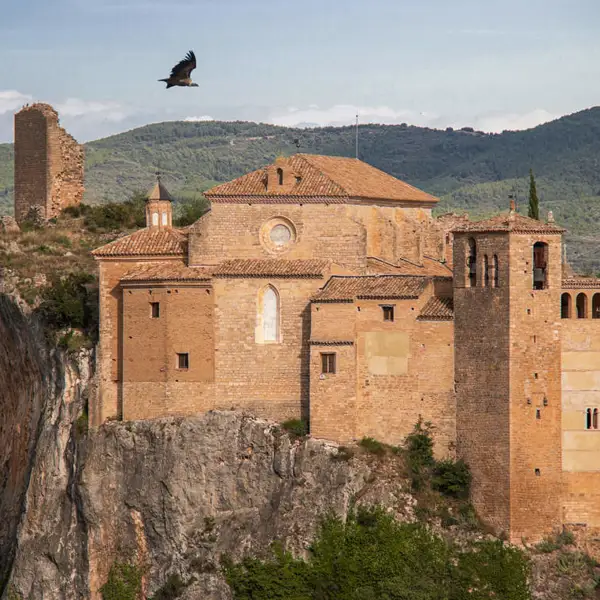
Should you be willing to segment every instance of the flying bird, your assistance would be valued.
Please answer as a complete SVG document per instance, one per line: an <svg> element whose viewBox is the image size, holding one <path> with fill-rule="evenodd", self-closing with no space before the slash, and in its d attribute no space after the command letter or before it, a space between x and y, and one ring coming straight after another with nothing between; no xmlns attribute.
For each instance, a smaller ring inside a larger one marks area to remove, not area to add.
<svg viewBox="0 0 600 600"><path fill-rule="evenodd" d="M162 82L166 82L166 89L176 86L191 87L198 87L198 84L192 82L190 75L192 71L196 68L196 58L194 52L190 50L184 59L174 66L169 77L169 78L157 80Z"/></svg>

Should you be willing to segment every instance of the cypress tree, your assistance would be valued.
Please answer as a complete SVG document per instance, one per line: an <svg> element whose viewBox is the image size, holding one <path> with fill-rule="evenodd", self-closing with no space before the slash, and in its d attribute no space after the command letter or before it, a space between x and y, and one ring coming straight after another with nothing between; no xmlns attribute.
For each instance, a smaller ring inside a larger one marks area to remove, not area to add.
<svg viewBox="0 0 600 600"><path fill-rule="evenodd" d="M528 216L534 219L539 220L539 203L536 189L536 185L532 169L530 169L530 178L529 199L529 203Z"/></svg>

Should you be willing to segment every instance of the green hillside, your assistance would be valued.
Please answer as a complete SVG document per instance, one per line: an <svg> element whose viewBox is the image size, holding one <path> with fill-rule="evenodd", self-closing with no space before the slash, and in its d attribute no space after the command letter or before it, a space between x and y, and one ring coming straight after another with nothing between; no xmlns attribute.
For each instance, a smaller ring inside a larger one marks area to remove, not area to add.
<svg viewBox="0 0 600 600"><path fill-rule="evenodd" d="M520 206L525 210L529 167L533 168L537 181L542 215L552 209L557 221L569 228L568 245L569 257L580 269L600 271L600 258L596 249L600 235L595 229L600 217L600 108L592 108L526 131L489 134L468 130L438 130L402 125L364 125L360 127L360 158L442 199L438 211L467 210L474 216L483 216L507 207L507 194L516 194ZM86 203L124 200L136 191L148 188L154 179L154 172L159 168L169 189L180 199L191 198L218 182L223 182L266 164L279 155L298 151L324 154L354 156L354 127L329 127L304 130L242 122L169 122L150 125L86 144ZM0 145L0 213L12 211L12 145ZM300 150L296 149L293 139L300 139Z"/></svg>

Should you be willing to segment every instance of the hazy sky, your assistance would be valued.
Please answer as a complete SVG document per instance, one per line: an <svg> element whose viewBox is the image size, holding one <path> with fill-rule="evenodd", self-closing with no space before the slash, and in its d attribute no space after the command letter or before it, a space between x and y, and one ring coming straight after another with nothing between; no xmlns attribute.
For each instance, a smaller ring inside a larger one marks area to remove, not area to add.
<svg viewBox="0 0 600 600"><path fill-rule="evenodd" d="M82 142L151 122L180 119L254 120L279 124L349 124L358 110L362 122L407 123L440 127L469 125L488 131L527 128L562 115L600 104L600 0L134 0L6 0L2 5L0 28L0 141L11 141L13 113L27 101L46 101L58 108L62 123ZM190 48L195 51L199 64L193 75L200 88L166 90L159 82Z"/></svg>

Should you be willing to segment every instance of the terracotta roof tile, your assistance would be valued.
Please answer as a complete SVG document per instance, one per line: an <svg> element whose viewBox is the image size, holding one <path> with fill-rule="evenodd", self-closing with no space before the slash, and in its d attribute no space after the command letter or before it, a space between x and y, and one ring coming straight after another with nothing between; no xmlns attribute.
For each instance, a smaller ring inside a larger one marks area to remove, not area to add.
<svg viewBox="0 0 600 600"><path fill-rule="evenodd" d="M405 259L400 259L396 265L377 257L367 257L367 268L369 273L405 275L431 277L444 277L451 278L453 274L447 266L436 260L425 256L423 260L423 265L419 265Z"/></svg>
<svg viewBox="0 0 600 600"><path fill-rule="evenodd" d="M211 269L204 267L189 267L179 264L165 264L163 265L154 265L142 267L128 272L121 279L122 282L166 281L206 281L211 279Z"/></svg>
<svg viewBox="0 0 600 600"><path fill-rule="evenodd" d="M291 260L269 259L239 259L224 261L214 268L213 272L214 276L223 277L276 277L289 278L322 278L326 269L329 265L329 261L319 260Z"/></svg>
<svg viewBox="0 0 600 600"><path fill-rule="evenodd" d="M562 289L595 289L600 288L600 279L596 278L588 277L572 277L574 278L563 279L562 284Z"/></svg>
<svg viewBox="0 0 600 600"><path fill-rule="evenodd" d="M434 296L430 299L423 308L417 319L420 320L428 320L449 321L453 320L453 299L445 297L443 298Z"/></svg>
<svg viewBox="0 0 600 600"><path fill-rule="evenodd" d="M436 198L366 163L354 158L301 154L297 154L276 163L292 170L297 180L291 188L286 186L284 196L289 203L291 198L311 197L321 202L336 198L343 200L354 198L433 203L438 202ZM204 194L212 201L228 202L230 197L234 202L241 202L240 198L271 201L266 199L281 197L267 190L266 179L266 167L209 190Z"/></svg>
<svg viewBox="0 0 600 600"><path fill-rule="evenodd" d="M357 299L414 299L419 297L426 284L426 279L422 277L416 277L396 275L384 275L370 276L332 276L324 287L312 298L312 302L348 302Z"/></svg>
<svg viewBox="0 0 600 600"><path fill-rule="evenodd" d="M566 230L555 225L549 224L515 213L504 213L484 220L462 224L453 230L453 233L470 232L504 232L527 233L558 234L562 233Z"/></svg>
<svg viewBox="0 0 600 600"><path fill-rule="evenodd" d="M343 204L348 200L344 197L324 196L316 196L282 195L278 196L265 194L263 195L243 195L221 196L209 196L211 203L244 204L258 203L265 204Z"/></svg>
<svg viewBox="0 0 600 600"><path fill-rule="evenodd" d="M187 235L175 229L144 228L124 237L118 239L92 251L93 255L97 257L124 256L151 256L184 255L187 247Z"/></svg>

